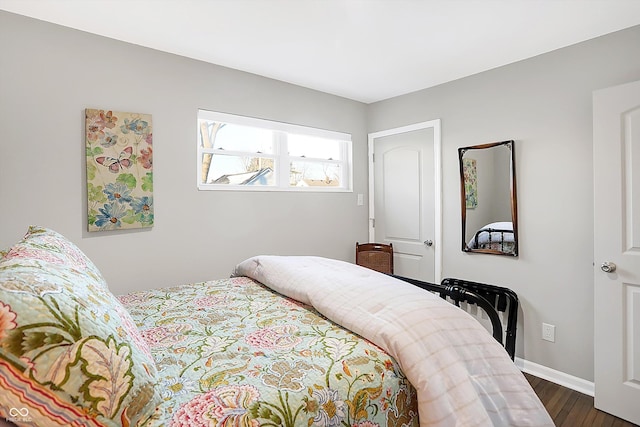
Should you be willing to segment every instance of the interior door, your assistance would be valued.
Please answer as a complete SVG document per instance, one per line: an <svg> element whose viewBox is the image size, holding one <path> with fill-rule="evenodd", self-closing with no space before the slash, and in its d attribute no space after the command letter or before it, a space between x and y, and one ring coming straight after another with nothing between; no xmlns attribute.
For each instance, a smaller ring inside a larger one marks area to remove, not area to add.
<svg viewBox="0 0 640 427"><path fill-rule="evenodd" d="M640 424L640 81L594 92L593 99L594 131L594 213L595 361L595 407L636 424Z"/></svg>
<svg viewBox="0 0 640 427"><path fill-rule="evenodd" d="M439 121L432 121L376 133L370 135L370 175L374 178L370 185L370 241L381 243L392 243L394 248L394 270L395 274L431 282L439 282L441 261L440 238L441 229L440 222L440 142Z"/></svg>

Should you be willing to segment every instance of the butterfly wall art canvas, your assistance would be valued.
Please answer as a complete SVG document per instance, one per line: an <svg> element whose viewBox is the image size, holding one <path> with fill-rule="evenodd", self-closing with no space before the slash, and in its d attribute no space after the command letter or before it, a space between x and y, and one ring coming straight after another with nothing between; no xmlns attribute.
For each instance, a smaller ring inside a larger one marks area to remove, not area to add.
<svg viewBox="0 0 640 427"><path fill-rule="evenodd" d="M151 227L154 223L153 194L153 137L151 115L98 109L85 109L85 129L88 214L88 231L100 231Z"/></svg>

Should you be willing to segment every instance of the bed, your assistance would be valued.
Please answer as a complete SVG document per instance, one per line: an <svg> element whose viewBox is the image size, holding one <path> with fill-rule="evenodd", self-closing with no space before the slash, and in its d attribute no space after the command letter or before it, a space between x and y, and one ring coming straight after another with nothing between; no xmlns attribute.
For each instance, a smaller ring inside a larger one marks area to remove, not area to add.
<svg viewBox="0 0 640 427"><path fill-rule="evenodd" d="M471 316L443 299L410 283L350 263L318 257L253 257L238 264L229 278L113 297L97 267L72 243L52 230L32 226L23 240L12 247L0 262L0 416L18 425L173 426L462 426L553 426L550 417L503 347Z"/></svg>
<svg viewBox="0 0 640 427"><path fill-rule="evenodd" d="M495 222L486 225L479 229L469 241L466 245L471 249L487 249L510 253L514 252L515 242L512 222Z"/></svg>

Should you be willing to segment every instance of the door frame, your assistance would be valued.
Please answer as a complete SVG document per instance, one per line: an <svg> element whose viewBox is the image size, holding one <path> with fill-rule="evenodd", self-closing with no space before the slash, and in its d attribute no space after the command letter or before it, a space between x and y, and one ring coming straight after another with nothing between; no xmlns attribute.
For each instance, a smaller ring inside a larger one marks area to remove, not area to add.
<svg viewBox="0 0 640 427"><path fill-rule="evenodd" d="M441 164L441 123L440 119L427 121L375 132L368 134L368 162L369 184L369 240L373 242L375 235L374 224L375 220L374 203L374 194L375 186L373 157L374 159L374 139L401 134L413 131L433 128L434 182L434 275L435 281L440 284L442 272L442 193L441 177L442 175Z"/></svg>

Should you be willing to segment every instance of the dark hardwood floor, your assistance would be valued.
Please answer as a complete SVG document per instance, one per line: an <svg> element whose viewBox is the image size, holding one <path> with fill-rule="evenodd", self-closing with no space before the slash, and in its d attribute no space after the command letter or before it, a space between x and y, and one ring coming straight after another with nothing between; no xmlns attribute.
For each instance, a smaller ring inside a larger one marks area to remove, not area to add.
<svg viewBox="0 0 640 427"><path fill-rule="evenodd" d="M557 427L566 427L587 426L592 427L638 427L637 425L623 420L594 408L594 399L592 397L525 373L525 376L544 405L554 421Z"/></svg>

